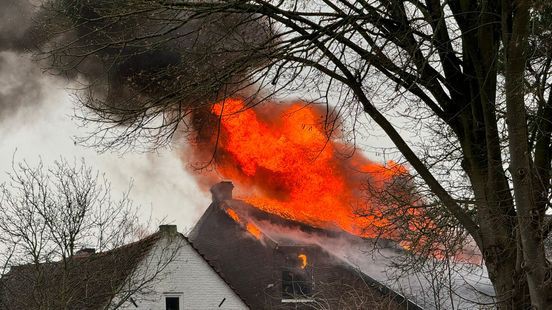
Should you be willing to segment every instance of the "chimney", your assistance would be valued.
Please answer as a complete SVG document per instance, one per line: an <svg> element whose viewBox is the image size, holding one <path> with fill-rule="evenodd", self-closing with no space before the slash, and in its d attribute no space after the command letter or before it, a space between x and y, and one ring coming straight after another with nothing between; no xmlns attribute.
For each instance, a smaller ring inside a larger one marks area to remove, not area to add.
<svg viewBox="0 0 552 310"><path fill-rule="evenodd" d="M160 225L159 228L159 232L163 234L170 235L174 235L178 233L177 230L177 225Z"/></svg>
<svg viewBox="0 0 552 310"><path fill-rule="evenodd" d="M231 181L222 181L212 186L210 190L212 194L212 200L214 203L218 203L223 201L226 200L232 199L232 191L234 187Z"/></svg>
<svg viewBox="0 0 552 310"><path fill-rule="evenodd" d="M79 257L86 257L91 255L95 253L95 248L82 248L76 252L74 256Z"/></svg>

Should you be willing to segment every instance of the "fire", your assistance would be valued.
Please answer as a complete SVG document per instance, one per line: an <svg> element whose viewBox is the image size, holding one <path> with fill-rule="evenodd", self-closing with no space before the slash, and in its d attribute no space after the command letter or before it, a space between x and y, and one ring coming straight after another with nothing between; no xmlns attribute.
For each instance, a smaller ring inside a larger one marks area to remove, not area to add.
<svg viewBox="0 0 552 310"><path fill-rule="evenodd" d="M373 184L380 187L408 173L406 167L391 161L385 164L378 164L367 159L357 152L348 157L341 155L347 150L347 146L327 136L324 129L324 113L318 109L300 102L291 104L278 104L248 108L242 99L228 99L214 105L211 112L220 122L220 133L213 136L210 143L217 146L216 156L217 170L220 175L237 183L239 188L247 189L236 196L258 208L285 218L305 223L315 227L338 228L359 236L373 237L380 233L378 227L390 225L388 221L364 211L365 216L357 216L359 206L365 209L371 207L360 187L368 180ZM258 229L248 229L256 237Z"/></svg>
<svg viewBox="0 0 552 310"><path fill-rule="evenodd" d="M226 211L226 212L234 221L239 223L240 221L240 219L236 212L232 209L228 208Z"/></svg>
<svg viewBox="0 0 552 310"><path fill-rule="evenodd" d="M230 208L226 208L225 211L229 216L229 217L237 223L241 225L254 237L259 240L261 239L262 234L260 229L254 224L245 220L242 220L238 215L235 210L234 210Z"/></svg>
<svg viewBox="0 0 552 310"><path fill-rule="evenodd" d="M299 254L298 257L300 259L301 263L301 269L305 269L307 265L307 256L304 254Z"/></svg>
<svg viewBox="0 0 552 310"><path fill-rule="evenodd" d="M261 238L261 232L259 228L255 225L251 223L247 223L246 226L247 231L252 234L255 238L260 240Z"/></svg>

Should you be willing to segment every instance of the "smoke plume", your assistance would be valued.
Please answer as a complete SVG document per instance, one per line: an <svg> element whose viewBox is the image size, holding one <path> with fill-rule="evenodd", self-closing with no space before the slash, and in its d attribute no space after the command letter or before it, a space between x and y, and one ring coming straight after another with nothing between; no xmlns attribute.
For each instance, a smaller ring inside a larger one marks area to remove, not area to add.
<svg viewBox="0 0 552 310"><path fill-rule="evenodd" d="M0 0L0 51L10 50L19 52L30 49L32 42L30 34L32 26L32 17L38 9L31 1L21 0Z"/></svg>
<svg viewBox="0 0 552 310"><path fill-rule="evenodd" d="M45 84L44 79L41 78L41 72L37 66L31 61L29 57L15 52L0 51L0 121L15 114L23 108L28 108L40 102L45 90L44 88Z"/></svg>
<svg viewBox="0 0 552 310"><path fill-rule="evenodd" d="M19 0L0 0L0 121L11 116L21 108L25 107L29 107L40 102L40 98L44 92L44 82L38 66L32 62L28 53L31 49L33 45L32 34L33 22L32 18L38 9L31 1Z"/></svg>
<svg viewBox="0 0 552 310"><path fill-rule="evenodd" d="M18 53L32 53L39 66L47 72L71 79L78 79L81 91L77 92L80 105L84 107L85 119L110 128L125 128L113 144L133 143L134 139L146 136L153 141L170 140L172 136L191 115L200 114L197 110L207 109L212 102L230 93L236 92L250 83L246 76L265 60L266 46L271 37L270 27L261 19L251 14L214 14L207 16L198 16L186 10L150 1L84 1L46 0L39 5L27 0L0 0L0 51L10 51ZM19 101L14 97L31 89L40 75L30 71L19 80L27 89L14 87L2 101L3 107L6 101ZM14 60L3 57L3 65L0 71L2 75L12 74L6 62Z"/></svg>
<svg viewBox="0 0 552 310"><path fill-rule="evenodd" d="M235 92L250 82L246 77L250 71L261 63L265 52L264 43L270 39L270 29L263 21L252 15L218 14L199 16L180 8L172 8L150 1L141 2L123 1L72 1L50 0L44 10L43 23L51 27L71 25L72 31L61 36L51 37L46 45L44 57L49 60L50 69L71 77L84 77L89 86L80 96L81 104L94 114L85 117L94 121L128 128L113 145L133 143L133 139L145 138L157 145L162 138L169 140L177 129L186 130L182 123L190 120L189 116L208 108L212 102L228 93Z"/></svg>

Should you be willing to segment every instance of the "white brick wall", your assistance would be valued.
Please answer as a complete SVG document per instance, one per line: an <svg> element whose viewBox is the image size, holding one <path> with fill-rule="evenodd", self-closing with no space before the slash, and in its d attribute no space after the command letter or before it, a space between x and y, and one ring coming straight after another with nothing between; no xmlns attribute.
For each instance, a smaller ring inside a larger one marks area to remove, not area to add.
<svg viewBox="0 0 552 310"><path fill-rule="evenodd" d="M181 240L176 242L169 242L167 238L160 240L147 258L142 263L137 274L137 278L149 274L154 274L161 262L168 262L162 273L156 276L150 287L152 291L132 297L137 307L129 301L125 302L122 309L146 310L165 310L165 297L180 297L180 309L192 309L196 310L207 309L225 309L230 310L249 309L235 293L191 246L188 242L179 236L173 239ZM173 254L175 254L174 259L169 258Z"/></svg>

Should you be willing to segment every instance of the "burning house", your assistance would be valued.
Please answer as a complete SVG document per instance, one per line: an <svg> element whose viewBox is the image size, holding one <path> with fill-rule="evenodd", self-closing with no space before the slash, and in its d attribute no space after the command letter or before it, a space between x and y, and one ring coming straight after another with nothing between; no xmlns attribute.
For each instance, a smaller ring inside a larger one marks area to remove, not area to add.
<svg viewBox="0 0 552 310"><path fill-rule="evenodd" d="M252 309L421 309L420 307L360 271L323 248L319 242L343 239L360 240L344 231L320 229L265 212L239 200L232 199L232 182L222 182L212 187L213 201L189 235L190 242L222 276Z"/></svg>
<svg viewBox="0 0 552 310"><path fill-rule="evenodd" d="M189 235L192 243L253 309L323 308L328 309L402 308L417 309L419 304L428 309L472 308L480 304L492 302L493 291L478 253L450 248L460 258L459 263L441 260L442 244L425 238L421 232L432 231L436 225L426 213L424 197L417 188L406 166L390 160L383 163L370 160L349 143L340 125L339 113L316 103L297 101L270 101L259 103L252 99L236 97L214 102L198 124L209 124L198 126L193 145L183 156L186 162L192 162L204 167L214 164L216 173L193 169L200 186L206 189L221 178L232 180L238 187L235 195L240 200L232 199L232 184L223 182L212 188L213 201ZM420 258L426 258L429 270L420 277L419 270L407 270L398 276L390 265L417 256L421 252ZM450 263L446 279L429 266ZM379 248L376 254L373 250L375 244ZM410 302L396 291L408 297Z"/></svg>
<svg viewBox="0 0 552 310"><path fill-rule="evenodd" d="M271 104L255 105L242 98L229 98L212 105L209 116L213 126L206 126L197 133L197 143L185 157L189 160L200 162L213 156L218 175L236 182L243 191L238 194L240 200L232 199L232 182L219 183L212 188L213 202L203 215L189 236L192 243L223 276L253 309L340 308L401 308L416 309L416 305L365 274L323 247L326 242L338 243L344 241L362 243L371 238L398 239L393 235L386 235L380 227L393 226L393 221L380 215L395 207L395 202L384 201L362 189L366 185L379 194L393 186L393 198L405 199L402 203L415 205L417 196L411 194L408 171L401 165L392 161L382 164L371 161L359 153L343 156L351 147L328 135L328 115L322 107L301 102L275 102ZM423 218L415 216L416 208L404 208L405 215L400 218L414 222ZM204 174L197 174L199 182L206 186L214 179Z"/></svg>

